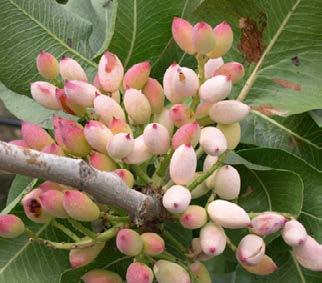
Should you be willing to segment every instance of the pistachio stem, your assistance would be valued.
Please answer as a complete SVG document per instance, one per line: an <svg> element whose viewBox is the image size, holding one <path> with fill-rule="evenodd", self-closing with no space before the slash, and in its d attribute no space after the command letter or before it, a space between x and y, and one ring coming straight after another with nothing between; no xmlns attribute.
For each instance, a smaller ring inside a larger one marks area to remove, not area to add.
<svg viewBox="0 0 322 283"><path fill-rule="evenodd" d="M74 233L69 229L62 224L57 222L56 220L53 220L51 223L54 227L58 229L68 236L68 237L72 239L76 242L80 241L81 239Z"/></svg>
<svg viewBox="0 0 322 283"><path fill-rule="evenodd" d="M80 232L86 236L91 237L89 238L95 239L97 236L98 235L89 229L85 227L80 223L77 221L73 219L69 218L68 220L73 227Z"/></svg>

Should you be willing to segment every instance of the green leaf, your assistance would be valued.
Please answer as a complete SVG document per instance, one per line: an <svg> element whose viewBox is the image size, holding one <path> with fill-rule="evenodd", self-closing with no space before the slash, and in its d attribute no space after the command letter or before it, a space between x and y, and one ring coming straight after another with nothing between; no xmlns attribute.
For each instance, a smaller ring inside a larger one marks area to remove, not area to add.
<svg viewBox="0 0 322 283"><path fill-rule="evenodd" d="M170 0L157 1L149 0L118 0L118 8L113 36L108 49L118 55L126 69L134 64L146 60L152 61L153 70L152 77L162 78L165 69L175 60L179 62L183 54L177 47L172 38L171 29L172 20L174 16L189 18L196 7L203 1L201 0L178 0L174 1Z"/></svg>
<svg viewBox="0 0 322 283"><path fill-rule="evenodd" d="M4 83L8 88L18 93L29 93L29 83L40 78L37 74L35 63L35 59L40 50L44 49L59 57L65 54L74 58L84 67L90 77L92 77L96 67L95 63L88 59L93 53L89 46L89 37L91 33L91 24L80 17L68 11L61 5L56 3L55 1L45 0L40 1L36 0L0 0L1 9L0 14L2 25L0 31L0 54L1 58L0 65L0 81Z"/></svg>
<svg viewBox="0 0 322 283"><path fill-rule="evenodd" d="M309 113L312 118L316 123L319 127L322 127L322 109L316 109L318 110L313 110L309 112Z"/></svg>
<svg viewBox="0 0 322 283"><path fill-rule="evenodd" d="M223 20L227 20L233 25L235 33L234 50L229 54L236 60L240 59L240 55L236 55L239 46L248 46L248 52L241 52L250 64L246 64L246 84L240 83L235 91L235 95L240 91L242 86L245 85L242 91L242 97L247 95L246 102L256 107L267 107L279 112L289 114L301 113L308 110L322 108L322 82L317 76L322 70L322 39L319 35L322 28L322 22L318 20L322 14L322 7L318 0L273 0L269 1L263 0L244 1L238 0L206 0L195 12L197 20L205 20L212 24L216 24ZM251 31L241 38L242 31L237 28L240 23L240 19L244 17L245 29Z"/></svg>
<svg viewBox="0 0 322 283"><path fill-rule="evenodd" d="M0 82L0 98L3 102L6 108L14 115L18 118L32 123L38 124L45 128L52 129L52 115L57 114L60 116L64 116L70 119L75 119L75 116L68 115L60 111L55 111L44 108L32 99L25 95L21 95L14 92L8 89L2 84Z"/></svg>
<svg viewBox="0 0 322 283"><path fill-rule="evenodd" d="M297 115L286 118L273 119L257 111L253 111L241 124L242 128L242 134L241 143L256 145L258 146L285 150L304 160L321 171L322 168L322 131L312 120L307 114Z"/></svg>
<svg viewBox="0 0 322 283"><path fill-rule="evenodd" d="M32 179L31 177L20 175L16 175L10 187L9 192L7 198L7 205L13 201L28 185L29 184L31 183Z"/></svg>
<svg viewBox="0 0 322 283"><path fill-rule="evenodd" d="M246 159L254 163L275 168L291 170L301 176L304 186L304 193L303 206L300 217L300 221L302 221L311 235L322 243L322 195L321 191L322 177L322 172L317 170L301 159L282 150L266 149L249 149L237 152ZM293 196L293 192L289 195L284 197L285 200Z"/></svg>

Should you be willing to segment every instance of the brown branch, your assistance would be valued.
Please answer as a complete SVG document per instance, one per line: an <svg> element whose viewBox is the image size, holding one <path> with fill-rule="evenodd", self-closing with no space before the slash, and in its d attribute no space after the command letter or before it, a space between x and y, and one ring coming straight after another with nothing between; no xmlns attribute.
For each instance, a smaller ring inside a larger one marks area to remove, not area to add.
<svg viewBox="0 0 322 283"><path fill-rule="evenodd" d="M114 173L100 171L93 168L84 161L80 159L74 159L47 154L29 149L23 149L17 146L5 143L0 141L0 170L5 170L9 172L25 175L38 178L42 178L81 189L93 196L98 202L115 205L126 210L131 216L137 224L142 224L142 222L158 218L161 213L161 206L159 201L152 197L128 188L122 180Z"/></svg>

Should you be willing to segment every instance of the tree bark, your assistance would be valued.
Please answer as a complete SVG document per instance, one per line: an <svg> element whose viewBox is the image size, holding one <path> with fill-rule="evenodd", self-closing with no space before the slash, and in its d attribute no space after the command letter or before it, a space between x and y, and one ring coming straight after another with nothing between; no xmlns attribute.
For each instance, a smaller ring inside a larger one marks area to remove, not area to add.
<svg viewBox="0 0 322 283"><path fill-rule="evenodd" d="M100 171L95 169L81 159L75 159L42 153L31 149L26 149L0 141L0 170L5 170L9 172L25 175L37 178L41 178L80 189L88 193L94 197L97 202L108 204L112 204L126 210L138 225L146 221L150 221L156 219L160 216L162 208L160 203L156 198L128 188L124 182L114 173Z"/></svg>

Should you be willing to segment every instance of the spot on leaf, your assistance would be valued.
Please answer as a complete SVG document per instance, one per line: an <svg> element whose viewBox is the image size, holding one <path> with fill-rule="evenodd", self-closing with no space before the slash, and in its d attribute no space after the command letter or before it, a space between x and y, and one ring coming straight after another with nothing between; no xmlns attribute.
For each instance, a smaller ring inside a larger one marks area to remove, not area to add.
<svg viewBox="0 0 322 283"><path fill-rule="evenodd" d="M290 89L296 91L301 91L302 89L301 85L284 79L275 78L271 79L277 84L284 88Z"/></svg>
<svg viewBox="0 0 322 283"><path fill-rule="evenodd" d="M294 56L296 57L291 58L292 62L292 64L298 67L299 65L300 67L300 60L298 56Z"/></svg>
<svg viewBox="0 0 322 283"><path fill-rule="evenodd" d="M280 110L275 108L270 104L261 104L263 105L256 106L252 106L253 109L258 111L267 116L271 116L276 115L281 116L285 116L289 113L286 111Z"/></svg>

